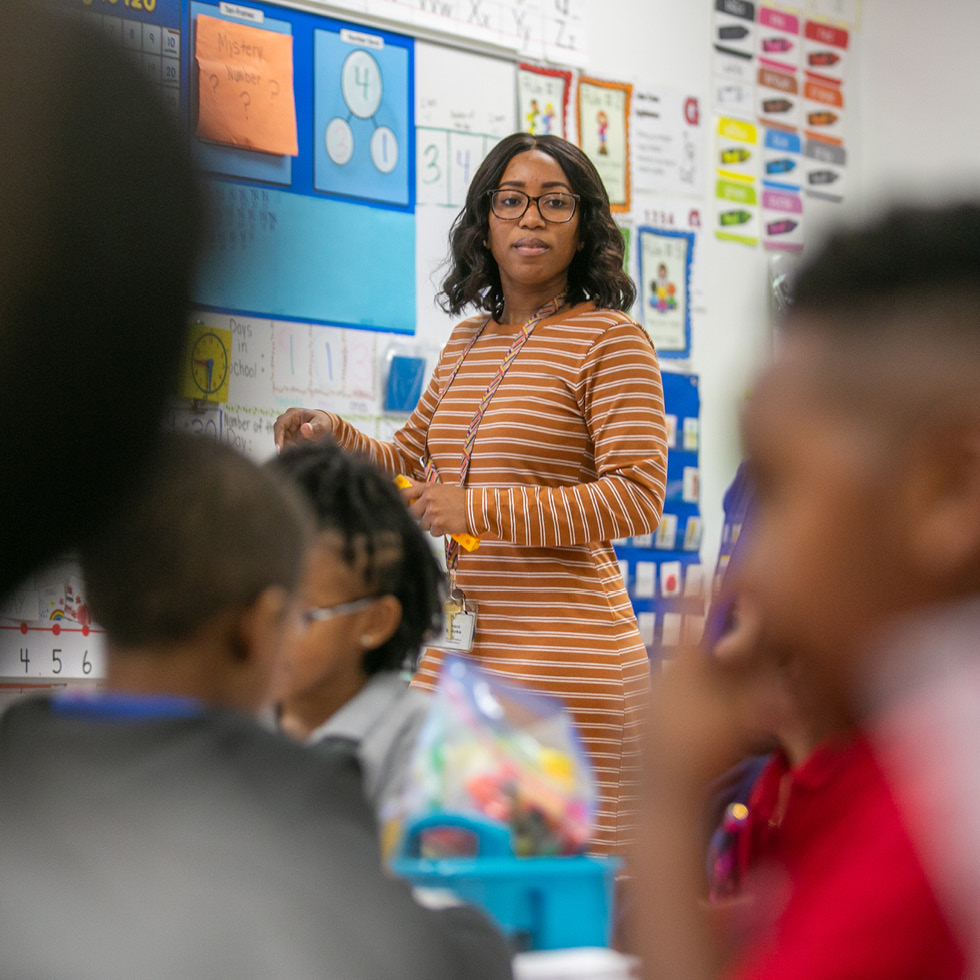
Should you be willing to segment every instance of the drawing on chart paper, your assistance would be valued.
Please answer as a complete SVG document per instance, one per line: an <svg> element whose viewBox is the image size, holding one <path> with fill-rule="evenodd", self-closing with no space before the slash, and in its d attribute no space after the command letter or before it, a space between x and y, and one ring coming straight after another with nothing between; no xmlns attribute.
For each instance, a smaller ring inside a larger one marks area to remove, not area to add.
<svg viewBox="0 0 980 980"><path fill-rule="evenodd" d="M520 64L517 75L519 115L521 129L533 135L552 135L565 138L567 130L567 108L572 76L571 72L525 64Z"/></svg>
<svg viewBox="0 0 980 980"><path fill-rule="evenodd" d="M582 76L578 81L578 125L580 146L595 165L602 179L610 200L611 209L615 212L629 211L630 205L630 176L629 119L632 88L631 84L599 80Z"/></svg>

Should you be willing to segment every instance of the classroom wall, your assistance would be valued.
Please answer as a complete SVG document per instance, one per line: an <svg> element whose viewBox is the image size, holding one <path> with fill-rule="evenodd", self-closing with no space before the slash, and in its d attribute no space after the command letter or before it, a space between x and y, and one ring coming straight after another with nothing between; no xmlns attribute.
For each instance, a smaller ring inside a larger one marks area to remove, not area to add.
<svg viewBox="0 0 980 980"><path fill-rule="evenodd" d="M843 205L807 200L807 246L813 248L836 224L862 219L894 201L951 199L969 195L980 198L980 63L975 48L980 32L980 4L958 0L861 0L859 28L853 33L847 82L849 193ZM699 236L698 244L705 301L695 312L691 368L701 376L703 560L709 564L717 552L721 498L740 457L737 420L739 407L772 346L764 252ZM707 92L711 75L710 29L713 5L709 2L605 0L589 4L590 70L614 78L645 77Z"/></svg>
<svg viewBox="0 0 980 980"><path fill-rule="evenodd" d="M980 5L972 0L934 0L926 5L915 0L864 0L862 27L862 74L860 90L863 152L859 160L861 192L857 201L865 212L880 206L885 200L910 198L947 199L967 195L980 196L980 60L977 56L977 39L980 35Z"/></svg>
<svg viewBox="0 0 980 980"><path fill-rule="evenodd" d="M338 411L373 436L390 437L399 420L379 418L379 395L386 368L386 354L392 350L424 355L431 366L453 323L434 304L449 227L457 208L429 206L419 201L416 226L417 273L415 337L404 337L320 328L289 329L275 325L271 352L263 341L270 333L267 323L240 324L250 359L244 370L254 373L254 382L235 377L224 420L224 436L260 458L271 452L271 411L296 403ZM708 227L697 236L694 264L695 296L692 303L692 347L690 359L679 363L665 358L662 365L699 374L702 414L701 456L702 559L711 566L718 549L721 527L721 499L740 459L738 415L755 373L768 355L771 342L767 269L773 253L735 243L717 241ZM706 216L712 213L710 159L713 141L712 97L712 0L678 3L667 0L589 0L582 5L588 49L585 71L594 76L641 85L670 85L700 97L706 171L701 199L692 199ZM417 115L424 111L426 81L433 81L431 95L445 103L438 112L459 112L471 97L475 101L475 131L502 133L517 126L516 113L507 116L513 105L513 59L475 55L452 46L419 41L416 46ZM342 360L346 367L343 389L326 391L322 383L305 383L307 364L300 364L295 379L283 381L285 360L279 356L272 400L261 372L289 342L291 357L333 334L333 364ZM847 145L852 159L859 162L862 154L860 52L864 33L858 30L853 37L848 80ZM852 199L842 206L807 198L805 222L812 238L855 206ZM634 194L631 224L657 223L643 218L666 204L655 195ZM214 326L228 325L221 317L201 316ZM452 61L460 61L459 70L448 70ZM247 410L261 405L261 417ZM447 88L442 75L455 79Z"/></svg>
<svg viewBox="0 0 980 980"><path fill-rule="evenodd" d="M415 310L415 334L401 335L199 310L197 318L208 328L228 332L230 378L220 406L177 401L166 419L170 427L215 435L260 460L273 453L272 427L275 416L292 404L336 410L374 437L389 438L403 419L382 412L387 354L401 352L424 356L431 367L453 324L434 304L449 227L462 201L459 192L442 201L419 198L415 214L416 272L414 300L405 294L404 303ZM712 566L717 553L721 526L721 499L739 460L737 425L739 407L769 349L767 255L761 248L718 242L707 227L697 237L694 254L691 358L682 363L663 358L663 367L693 371L700 376L702 560ZM667 85L700 98L705 170L701 197L684 201L710 215L712 130L711 77L712 0L601 0L581 0L588 51L582 67L591 76L649 86ZM516 130L515 55L478 53L457 38L438 42L431 35L414 43L416 131L452 131L446 149L472 152L474 167L490 140ZM7 623L39 622L37 633L26 646L15 629L0 636L0 677L91 681L101 675L98 636L56 622L63 615L73 622L71 606L81 601L76 569L62 564L37 574L0 612ZM661 223L656 216L671 203L653 194L635 194L631 226ZM221 257L213 241L204 280L212 289L223 282ZM250 293L254 282L241 274L242 252L233 252L229 268L238 274L233 292ZM107 28L119 12L95 6L81 13ZM226 185L223 213L230 222L244 208ZM354 20L327 4L296 0L297 7ZM841 208L810 201L806 220L816 222L824 210L836 216ZM860 155L855 114L851 107L851 152ZM419 140L417 164L427 162L427 145ZM168 96L178 96L165 77L159 80ZM860 83L854 71L848 85L852 95ZM252 309L244 297L229 309ZM180 41L185 55L191 42L190 33Z"/></svg>
<svg viewBox="0 0 980 980"><path fill-rule="evenodd" d="M980 5L956 0L862 0L860 26L852 34L847 81L848 197L843 205L806 200L807 247L812 247L833 224L867 214L890 199L980 194L980 126L977 121L980 67L972 48L980 30ZM201 318L232 331L232 393L223 412L176 405L169 421L172 427L204 431L222 426L221 437L261 459L272 454L271 426L276 414L291 403L339 410L374 436L389 437L401 420L380 413L380 394L388 351L404 349L425 356L432 364L453 323L433 303L448 230L457 208L419 205L417 217L416 334L409 336L205 315ZM711 566L717 553L721 527L721 499L739 461L738 415L754 376L769 354L771 342L767 268L770 252L716 240L707 229L696 237L692 357L683 365L700 376L702 433L701 456L702 561ZM707 154L711 145L712 0L585 0L582 8L588 43L587 73L617 81L670 85L701 96ZM512 59L460 52L453 44L433 44L430 40L416 43L418 80L428 79L444 113L477 106L476 131L502 134L516 129ZM76 584L69 570L56 569L49 578L39 575L25 601L44 610ZM86 638L62 635L58 643L79 642L64 669L82 681L102 673ZM447 87L440 78L445 66L425 68L447 59L468 58L470 92L459 82ZM11 644L1 644L0 675L21 676L28 672ZM16 595L0 616L27 618ZM660 203L652 197L634 203L639 222L644 207ZM334 386L323 381L326 369L343 379ZM710 177L706 176L702 206L708 210Z"/></svg>

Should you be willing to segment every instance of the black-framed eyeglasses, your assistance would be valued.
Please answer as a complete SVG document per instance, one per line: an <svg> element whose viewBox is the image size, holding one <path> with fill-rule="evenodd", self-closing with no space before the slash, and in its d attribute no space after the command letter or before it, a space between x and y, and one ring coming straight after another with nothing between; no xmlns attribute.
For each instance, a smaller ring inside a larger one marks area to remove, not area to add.
<svg viewBox="0 0 980 980"><path fill-rule="evenodd" d="M498 218L504 220L516 220L521 218L533 202L537 206L539 213L544 220L553 223L567 223L574 216L580 195L564 192L549 192L535 197L518 190L509 189L492 189L487 192L493 214Z"/></svg>
<svg viewBox="0 0 980 980"><path fill-rule="evenodd" d="M326 621L355 612L367 607L371 603L377 600L381 596L368 596L362 598L324 607L312 607L305 610L301 613L301 621L306 629L315 621Z"/></svg>

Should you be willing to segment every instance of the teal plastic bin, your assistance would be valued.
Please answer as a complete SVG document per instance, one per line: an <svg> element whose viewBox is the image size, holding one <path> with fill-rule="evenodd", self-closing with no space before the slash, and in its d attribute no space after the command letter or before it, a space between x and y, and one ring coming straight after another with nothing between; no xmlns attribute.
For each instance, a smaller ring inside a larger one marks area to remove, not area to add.
<svg viewBox="0 0 980 980"><path fill-rule="evenodd" d="M608 946L611 931L614 882L620 863L616 858L570 857L515 857L510 829L487 819L459 814L435 813L413 821L406 829L400 852L391 865L393 871L416 886L449 889L465 901L485 909L519 950L550 950L567 948ZM477 843L477 853L473 857L429 859L419 857L422 832L435 828L451 828L471 832Z"/></svg>

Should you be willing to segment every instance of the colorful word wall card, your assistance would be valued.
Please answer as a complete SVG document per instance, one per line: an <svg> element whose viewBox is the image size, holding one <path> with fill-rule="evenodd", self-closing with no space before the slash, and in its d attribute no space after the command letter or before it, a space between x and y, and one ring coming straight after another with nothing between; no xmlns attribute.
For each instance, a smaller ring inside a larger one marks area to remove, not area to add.
<svg viewBox="0 0 980 980"><path fill-rule="evenodd" d="M694 232L640 227L638 231L639 243L639 273L643 323L661 357L682 358L691 357L690 277L693 256Z"/></svg>
<svg viewBox="0 0 980 980"><path fill-rule="evenodd" d="M612 212L629 212L631 193L629 120L632 85L581 76L578 84L577 97L579 145L594 164L602 179L610 201Z"/></svg>
<svg viewBox="0 0 980 980"><path fill-rule="evenodd" d="M666 86L644 86L633 91L632 148L631 174L634 193L679 194L699 196L703 190L705 176L704 153L704 138L701 113L701 100L698 96Z"/></svg>
<svg viewBox="0 0 980 980"><path fill-rule="evenodd" d="M720 237L754 244L760 237L766 249L793 251L802 249L804 224L803 194L832 201L843 201L847 159L844 143L844 81L849 35L845 28L801 17L803 4L782 4L778 7L741 0L716 0L713 19L714 73L714 108L719 117L716 197L721 201L716 227ZM757 141L741 132L740 119L746 127L759 127L759 153L753 145ZM732 183L732 178L746 182L761 179L761 190ZM755 205L762 204L758 228L751 228Z"/></svg>
<svg viewBox="0 0 980 980"><path fill-rule="evenodd" d="M750 83L754 67L753 61L756 49L755 4L749 0L715 0L713 25L713 39L715 54L715 73L730 83Z"/></svg>
<svg viewBox="0 0 980 980"><path fill-rule="evenodd" d="M517 73L518 115L520 130L535 135L553 135L567 139L567 110L572 78L572 72L535 66L528 64L519 64Z"/></svg>
<svg viewBox="0 0 980 980"><path fill-rule="evenodd" d="M847 158L844 143L844 81L850 35L842 28L809 20L805 25L803 61L806 79L803 88L803 113L805 188L808 195L832 201L842 201L845 195Z"/></svg>
<svg viewBox="0 0 980 980"><path fill-rule="evenodd" d="M754 245L759 241L759 199L757 183L759 153L757 128L754 124L737 119L721 117L718 121L716 136L715 231L719 239Z"/></svg>
<svg viewBox="0 0 980 980"><path fill-rule="evenodd" d="M762 192L762 211L761 222L764 246L768 249L791 251L800 251L803 247L803 232L802 221L803 205L801 196L797 193L774 189L764 184Z"/></svg>

